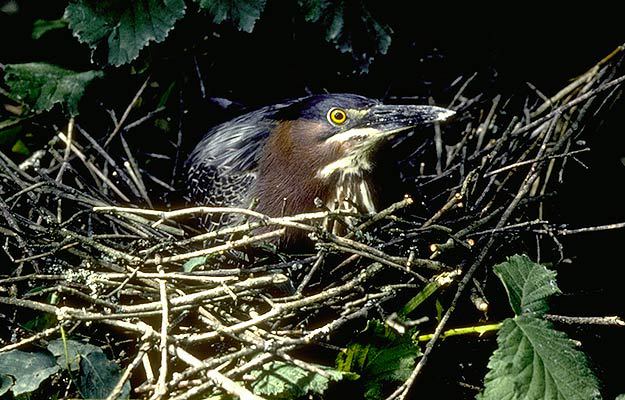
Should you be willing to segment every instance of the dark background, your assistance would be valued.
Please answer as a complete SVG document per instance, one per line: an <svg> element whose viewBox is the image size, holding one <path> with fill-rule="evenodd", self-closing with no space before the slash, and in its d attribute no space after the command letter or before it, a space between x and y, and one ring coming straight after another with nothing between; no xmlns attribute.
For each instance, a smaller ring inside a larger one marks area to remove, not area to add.
<svg viewBox="0 0 625 400"><path fill-rule="evenodd" d="M450 86L457 78L479 73L468 89L469 94L483 93L486 100L499 93L505 97L522 98L529 92L527 81L547 95L553 95L574 77L584 72L625 40L621 24L610 20L615 12L597 5L593 10L561 9L550 13L525 3L503 9L494 6L459 9L449 3L377 2L372 13L393 28L392 44L387 55L377 57L364 75L349 54L342 54L324 40L321 27L303 22L296 5L270 0L253 34L242 33L227 25L214 27L200 14L195 16L189 11L165 43L150 46L142 52L138 66L150 64L156 81L170 77L181 78L188 101L184 104L188 117L183 127L186 142L191 145L206 128L229 113L216 112L208 98L223 97L246 106L262 105L308 93L348 91L381 98L400 96L416 97L415 102L426 102L430 96L441 106L449 102L458 88ZM625 221L625 210L622 193L625 182L625 146L623 101L618 101L602 127L585 137L592 151L579 156L588 168L570 162L548 220L576 227L598 225ZM561 238L569 261L558 266L558 282L564 294L555 299L552 310L556 314L579 316L624 315L621 275L625 231L615 230ZM87 47L78 43L67 30L55 31L36 41L31 40L32 22L37 19L55 19L61 17L65 2L25 2L18 2L17 13L0 12L0 64L43 61L78 70L93 69ZM487 359L495 346L493 336L482 339L448 339L436 352L422 379L443 398L472 398L476 391L458 384L480 385ZM623 328L590 326L561 326L572 338L580 341L604 387L605 399L625 392L621 363L625 357ZM144 79L130 74L128 66L117 69L108 69L104 85L114 82L100 101L122 111ZM509 309L494 310L493 319L507 317ZM198 75L195 71L196 63L206 90L202 96ZM0 6L12 3L0 0Z"/></svg>

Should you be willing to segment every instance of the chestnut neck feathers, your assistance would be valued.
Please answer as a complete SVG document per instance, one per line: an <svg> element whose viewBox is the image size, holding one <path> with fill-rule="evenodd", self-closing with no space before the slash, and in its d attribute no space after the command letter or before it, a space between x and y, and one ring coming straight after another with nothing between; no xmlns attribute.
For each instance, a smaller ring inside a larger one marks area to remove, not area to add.
<svg viewBox="0 0 625 400"><path fill-rule="evenodd" d="M306 120L280 122L265 145L260 156L258 174L264 178L256 183L250 197L258 199L258 210L271 216L290 215L315 210L314 201L316 197L320 198L328 208L340 207L346 198L351 202L361 203L362 194L365 193L363 204L357 204L357 210L368 212L374 211L371 196L364 172L362 174L345 176L338 172L328 177L320 177L318 172L329 164L345 156L345 151L340 144L326 144L323 149L317 148L314 140L315 132L324 128L321 122Z"/></svg>

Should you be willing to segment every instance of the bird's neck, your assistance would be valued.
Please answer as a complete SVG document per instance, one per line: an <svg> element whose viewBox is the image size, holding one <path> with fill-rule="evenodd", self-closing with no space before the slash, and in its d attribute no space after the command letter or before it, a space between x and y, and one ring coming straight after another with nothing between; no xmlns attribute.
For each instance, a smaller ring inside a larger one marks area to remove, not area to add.
<svg viewBox="0 0 625 400"><path fill-rule="evenodd" d="M327 208L331 210L338 210L358 214L371 214L376 212L376 207L374 202L373 187L364 171L360 170L353 170L349 172L336 172L336 179L333 191L330 191L326 201ZM328 219L324 222L327 230L337 235L343 235L351 230L355 225L357 221L352 217L346 216L339 219Z"/></svg>
<svg viewBox="0 0 625 400"><path fill-rule="evenodd" d="M270 136L259 161L259 176L263 177L258 181L251 195L259 200L258 210L272 216L291 215L315 210L315 198L319 197L330 210L338 209L356 213L372 213L376 212L374 187L371 183L370 170L371 166L365 159L361 160L345 155L339 145L329 147L322 151L312 151L309 144L295 141L305 135L293 136L289 134L289 123L283 123L280 128ZM314 126L296 128L303 130L316 128Z"/></svg>
<svg viewBox="0 0 625 400"><path fill-rule="evenodd" d="M348 172L336 172L336 178L334 190L329 192L329 196L326 201L326 206L332 210L340 210L357 213L375 213L376 211L372 189L370 181L364 171L360 170L355 170Z"/></svg>
<svg viewBox="0 0 625 400"><path fill-rule="evenodd" d="M308 144L295 142L290 132L294 123L290 122L285 122L270 136L261 153L258 176L263 178L258 180L250 195L258 200L258 210L268 215L276 217L301 213L315 210L315 198L326 199L333 188L329 180L318 180L315 175L318 170L338 157L333 153L339 149L331 149L327 152L313 152ZM315 129L313 127L298 127L297 129Z"/></svg>

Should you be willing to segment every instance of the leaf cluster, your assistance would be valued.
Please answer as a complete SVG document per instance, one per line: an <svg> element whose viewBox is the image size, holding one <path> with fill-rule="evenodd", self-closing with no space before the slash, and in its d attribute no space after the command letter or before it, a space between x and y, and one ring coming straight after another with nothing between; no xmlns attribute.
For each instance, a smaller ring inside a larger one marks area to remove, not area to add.
<svg viewBox="0 0 625 400"><path fill-rule="evenodd" d="M485 390L478 396L478 400L513 399L572 399L587 400L600 398L599 387L597 380L589 368L584 354L576 349L572 341L562 332L555 329L551 323L543 318L548 309L548 297L560 293L555 280L555 272L533 262L526 256L517 255L494 267L495 272L504 285L508 293L510 304L517 316L505 320L497 338L498 348L493 354L488 365L489 371L485 378Z"/></svg>
<svg viewBox="0 0 625 400"><path fill-rule="evenodd" d="M88 343L72 340L57 339L48 343L47 348L32 352L19 350L12 350L0 354L0 397L10 391L14 396L18 396L36 391L44 381L61 371L67 372L76 385L83 398L105 398L110 394L121 376L120 368L114 362L110 361L101 349ZM128 398L130 391L130 384L126 382L119 397Z"/></svg>

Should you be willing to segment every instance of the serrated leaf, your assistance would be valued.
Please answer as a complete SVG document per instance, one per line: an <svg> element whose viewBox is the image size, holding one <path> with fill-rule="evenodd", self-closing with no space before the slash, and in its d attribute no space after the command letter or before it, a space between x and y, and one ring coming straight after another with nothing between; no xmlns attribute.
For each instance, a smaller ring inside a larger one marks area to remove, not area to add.
<svg viewBox="0 0 625 400"><path fill-rule="evenodd" d="M59 370L54 358L51 354L42 352L27 352L19 350L11 350L10 352L0 353L0 377L2 377L1 387L6 391L7 379L11 381L10 389L15 397L36 390L43 381Z"/></svg>
<svg viewBox="0 0 625 400"><path fill-rule="evenodd" d="M532 313L538 315L544 314L548 309L547 298L552 295L560 293L555 279L556 273L539 264L533 262L526 256L515 255L509 258L506 262L499 264L494 267L494 271L503 283L508 294L510 305L517 316L526 313Z"/></svg>
<svg viewBox="0 0 625 400"><path fill-rule="evenodd" d="M344 372L362 371L365 365L366 359L370 349L370 345L364 345L360 343L352 343L344 350L339 353L336 360L337 370Z"/></svg>
<svg viewBox="0 0 625 400"><path fill-rule="evenodd" d="M406 380L410 375L417 359L421 354L420 348L411 339L413 332L400 335L379 320L370 320L359 341L351 344L337 356L337 367L340 371L355 372L361 376L364 382L365 392L365 399L377 399L381 398L384 383Z"/></svg>
<svg viewBox="0 0 625 400"><path fill-rule="evenodd" d="M74 371L79 370L81 357L85 357L92 353L97 352L103 353L99 347L86 343L84 343L73 340L68 340L64 341L61 339L57 339L52 341L48 344L47 349L57 358L57 364L62 368Z"/></svg>
<svg viewBox="0 0 625 400"><path fill-rule="evenodd" d="M349 1L341 0L337 1L323 0L299 0L306 21L321 24L324 28L327 41L334 44L337 49L344 53L350 53L360 64L362 72L366 72L375 54L386 54L391 43L392 30L388 26L378 22L366 7L365 2L361 1Z"/></svg>
<svg viewBox="0 0 625 400"><path fill-rule="evenodd" d="M554 329L549 322L530 316L521 315L505 321L497 336L498 348L492 355L488 365L489 371L485 378L485 391L476 398L480 400L502 400L509 399L538 400L585 400L600 399L598 382L588 367L584 354L574 348L572 342L565 334Z"/></svg>
<svg viewBox="0 0 625 400"><path fill-rule="evenodd" d="M93 352L84 357L81 357L79 378L77 383L81 394L84 398L107 398L114 388L121 377L121 372L119 367L113 362L107 359L103 352ZM130 383L126 382L121 393L118 398L128 398L130 391Z"/></svg>
<svg viewBox="0 0 625 400"><path fill-rule="evenodd" d="M45 63L28 63L24 64L10 64L5 66L5 74L4 79L10 90L10 94L14 99L26 104L35 111L49 111L55 104L60 103L67 107L68 112L73 116L78 114L78 104L87 86L95 79L104 76L101 71L76 72Z"/></svg>
<svg viewBox="0 0 625 400"><path fill-rule="evenodd" d="M384 348L370 348L365 366L362 373L366 377L365 382L365 397L368 399L375 399L380 398L383 382L405 381L411 374L416 362L416 358L421 354L419 347L411 342L405 342L392 347Z"/></svg>
<svg viewBox="0 0 625 400"><path fill-rule="evenodd" d="M196 0L202 9L212 16L214 23L219 24L227 20L232 22L239 30L247 32L252 32L256 23L264 9L266 4L266 0Z"/></svg>
<svg viewBox="0 0 625 400"><path fill-rule="evenodd" d="M251 384L253 392L260 396L267 396L278 399L295 398L309 394L321 394L327 390L330 381L339 381L345 379L355 379L357 375L350 373L341 372L321 365L314 365L318 368L324 371L325 377L319 374L282 361L273 361L263 365L262 370L255 370L249 373L255 381Z"/></svg>
<svg viewBox="0 0 625 400"><path fill-rule="evenodd" d="M53 30L61 29L66 28L68 24L66 20L62 19L52 20L44 20L40 19L35 21L33 25L32 36L33 39L36 40L40 38L45 34Z"/></svg>
<svg viewBox="0 0 625 400"><path fill-rule="evenodd" d="M118 66L128 63L138 57L139 53L150 41L161 42L165 39L177 20L184 15L186 8L184 0L138 0L134 1L116 0L101 0L97 1L77 0L70 3L65 10L64 18L69 22L69 26L79 41L88 44L93 51L101 47L107 55L108 64Z"/></svg>

